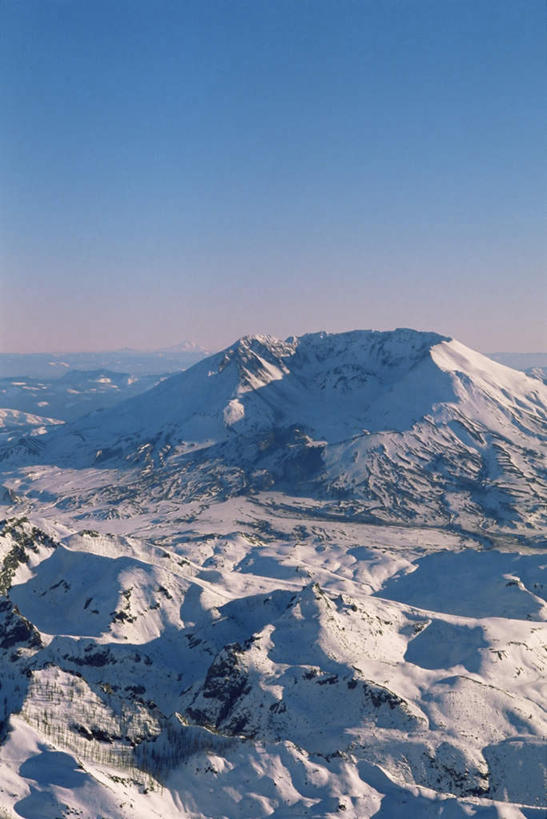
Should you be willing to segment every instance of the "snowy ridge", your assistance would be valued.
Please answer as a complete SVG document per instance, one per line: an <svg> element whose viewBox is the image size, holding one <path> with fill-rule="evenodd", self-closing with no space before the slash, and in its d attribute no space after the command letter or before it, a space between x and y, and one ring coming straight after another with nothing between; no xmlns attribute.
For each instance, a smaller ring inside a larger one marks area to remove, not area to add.
<svg viewBox="0 0 547 819"><path fill-rule="evenodd" d="M50 425L60 424L63 422L56 419L37 415L19 410L0 408L0 430L3 432L12 431L18 428L28 429L44 427Z"/></svg>

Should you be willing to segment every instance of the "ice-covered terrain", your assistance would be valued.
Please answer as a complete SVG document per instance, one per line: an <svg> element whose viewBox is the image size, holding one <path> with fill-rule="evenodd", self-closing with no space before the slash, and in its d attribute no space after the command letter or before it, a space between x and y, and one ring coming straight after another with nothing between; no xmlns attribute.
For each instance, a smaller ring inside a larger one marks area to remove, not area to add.
<svg viewBox="0 0 547 819"><path fill-rule="evenodd" d="M547 391L543 383L436 334L401 331L316 334L281 341L267 336L248 337L141 395L38 436L20 435L0 443L3 520L0 538L1 683L0 809L22 817L303 817L539 817L545 815L545 522L545 454Z"/></svg>

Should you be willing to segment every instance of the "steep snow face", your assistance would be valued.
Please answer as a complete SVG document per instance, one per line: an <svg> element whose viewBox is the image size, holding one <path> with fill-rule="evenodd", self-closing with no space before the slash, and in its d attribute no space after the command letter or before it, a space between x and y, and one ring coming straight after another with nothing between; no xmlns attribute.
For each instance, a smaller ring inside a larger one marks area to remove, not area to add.
<svg viewBox="0 0 547 819"><path fill-rule="evenodd" d="M547 390L543 384L523 373L492 361L488 358L466 347L458 341L452 340L432 348L431 356L436 365L443 371L451 374L457 396L460 411L468 417L481 423L485 426L502 434L512 428L523 428L532 432L547 433Z"/></svg>

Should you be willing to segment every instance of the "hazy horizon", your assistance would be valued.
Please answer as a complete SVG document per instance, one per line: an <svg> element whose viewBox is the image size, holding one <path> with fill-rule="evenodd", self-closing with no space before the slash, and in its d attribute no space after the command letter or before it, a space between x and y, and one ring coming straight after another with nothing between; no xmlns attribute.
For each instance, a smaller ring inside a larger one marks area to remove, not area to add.
<svg viewBox="0 0 547 819"><path fill-rule="evenodd" d="M212 354L226 348L243 336L237 336L221 346L196 344L192 339L182 339L172 344L139 347L125 345L118 347L102 347L82 349L67 349L31 350L24 351L0 349L0 356L34 356L51 355L55 356L70 355L89 355L107 353L132 353L141 354L165 352L175 352L175 348L184 343L195 344L195 353ZM506 349L481 349L480 352L486 355L547 356L547 348L542 349L512 350ZM372 327L368 328L352 328L348 330L333 331L315 330L309 332L349 332L353 330L378 331L379 328ZM301 336L307 333L289 333L281 336L270 333L265 333L277 338L286 339L292 336ZM457 340L469 346L464 340L448 334L448 336ZM400 328L391 327L379 332L392 331ZM424 329L423 332L439 332ZM194 352L190 347L189 351Z"/></svg>
<svg viewBox="0 0 547 819"><path fill-rule="evenodd" d="M162 348L187 338L209 349L222 349L244 334L265 333L280 337L321 330L410 327L443 333L483 352L547 350L544 218L545 191L545 3L481 0L355 3L350 0L256 4L246 0L190 2L123 0L85 4L46 0L2 3L0 171L1 197L0 250L0 349L10 353Z"/></svg>

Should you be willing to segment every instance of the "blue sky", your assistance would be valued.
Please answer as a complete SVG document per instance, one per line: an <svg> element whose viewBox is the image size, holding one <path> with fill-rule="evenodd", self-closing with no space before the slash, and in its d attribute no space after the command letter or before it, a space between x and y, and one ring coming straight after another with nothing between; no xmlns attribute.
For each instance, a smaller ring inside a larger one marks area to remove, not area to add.
<svg viewBox="0 0 547 819"><path fill-rule="evenodd" d="M282 336L321 329L412 327L439 330L482 350L546 350L545 135L545 6L543 0L211 0L91 0L0 0L1 28L0 228L1 348L9 352L164 346L188 338L214 349L247 332L267 332Z"/></svg>

